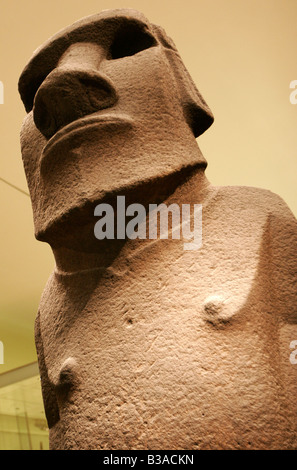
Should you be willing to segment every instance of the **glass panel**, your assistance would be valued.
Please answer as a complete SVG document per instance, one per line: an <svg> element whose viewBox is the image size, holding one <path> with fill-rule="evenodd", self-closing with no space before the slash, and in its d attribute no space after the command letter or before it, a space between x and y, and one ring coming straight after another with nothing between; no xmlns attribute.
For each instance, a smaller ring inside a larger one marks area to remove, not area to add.
<svg viewBox="0 0 297 470"><path fill-rule="evenodd" d="M0 450L48 450L48 433L47 424L44 413L39 377L35 376L0 388Z"/></svg>

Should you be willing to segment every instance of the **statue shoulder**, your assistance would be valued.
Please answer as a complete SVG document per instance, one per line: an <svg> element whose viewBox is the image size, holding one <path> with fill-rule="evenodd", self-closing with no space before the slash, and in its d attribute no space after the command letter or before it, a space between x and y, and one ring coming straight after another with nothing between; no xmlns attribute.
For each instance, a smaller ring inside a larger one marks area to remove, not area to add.
<svg viewBox="0 0 297 470"><path fill-rule="evenodd" d="M280 218L282 221L288 218L297 222L295 217L285 201L277 194L269 190L261 188L245 186L218 186L216 189L216 199L231 205L233 208L244 209L249 207L255 211L255 215L258 211L262 211Z"/></svg>
<svg viewBox="0 0 297 470"><path fill-rule="evenodd" d="M297 324L297 220L285 201L278 195L268 190L250 187L225 186L217 188L216 198L217 202L214 217L221 216L235 233L237 229L244 247L244 237L259 233L261 237L261 242L259 246L259 251L262 261L268 269L270 282L270 289L274 299L274 306L283 320L292 324Z"/></svg>

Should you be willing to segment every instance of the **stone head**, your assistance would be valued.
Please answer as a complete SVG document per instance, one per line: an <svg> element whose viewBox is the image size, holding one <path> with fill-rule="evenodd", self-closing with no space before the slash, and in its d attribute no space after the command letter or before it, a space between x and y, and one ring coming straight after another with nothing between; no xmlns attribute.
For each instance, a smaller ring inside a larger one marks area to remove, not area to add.
<svg viewBox="0 0 297 470"><path fill-rule="evenodd" d="M32 203L36 237L51 243L52 235L63 222L82 219L87 212L92 213L92 204L107 199L115 194L128 192L130 188L165 177L188 167L207 164L200 152L195 139L211 125L214 117L195 86L181 59L173 42L160 27L152 24L140 13L134 10L106 10L99 14L84 18L56 34L37 50L24 70L19 81L19 91L27 112L21 131L22 155Z"/></svg>

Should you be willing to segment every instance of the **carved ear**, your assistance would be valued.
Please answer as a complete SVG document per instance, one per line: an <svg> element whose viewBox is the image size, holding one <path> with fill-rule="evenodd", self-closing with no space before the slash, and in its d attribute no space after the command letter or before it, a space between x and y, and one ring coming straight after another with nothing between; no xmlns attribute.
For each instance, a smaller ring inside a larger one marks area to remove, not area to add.
<svg viewBox="0 0 297 470"><path fill-rule="evenodd" d="M196 138L203 133L210 127L214 120L214 117L210 109L201 95L181 59L174 43L160 26L153 25L155 33L163 46L172 70L175 76L176 82L185 118Z"/></svg>
<svg viewBox="0 0 297 470"><path fill-rule="evenodd" d="M193 131L195 137L197 137L206 131L210 127L214 120L213 114L198 90L183 63L179 55L175 52L170 50L166 50L166 53L175 76L186 121Z"/></svg>

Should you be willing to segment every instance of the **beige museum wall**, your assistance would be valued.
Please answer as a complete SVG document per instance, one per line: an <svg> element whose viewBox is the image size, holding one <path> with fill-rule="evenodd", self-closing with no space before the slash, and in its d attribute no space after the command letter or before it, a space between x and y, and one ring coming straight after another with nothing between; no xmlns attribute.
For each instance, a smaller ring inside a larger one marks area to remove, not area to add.
<svg viewBox="0 0 297 470"><path fill-rule="evenodd" d="M108 8L132 7L141 10L153 22L162 25L174 40L190 73L215 115L215 123L209 131L199 139L200 146L209 163L207 174L213 185L248 185L266 188L281 195L297 216L296 183L297 151L297 106L290 103L290 82L297 79L297 0L161 0L128 0L124 1L102 0L0 0L0 43L1 55L0 80L4 85L4 104L0 104L1 152L0 176L26 191L27 187L22 167L18 137L24 111L17 92L17 81L24 65L38 46L58 30L80 18ZM53 265L50 248L34 240L30 199L26 196L0 181L1 203L1 268L0 339L4 345L4 364L0 366L0 373L36 360L33 338L33 324L41 292Z"/></svg>

